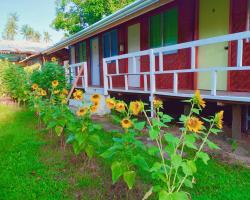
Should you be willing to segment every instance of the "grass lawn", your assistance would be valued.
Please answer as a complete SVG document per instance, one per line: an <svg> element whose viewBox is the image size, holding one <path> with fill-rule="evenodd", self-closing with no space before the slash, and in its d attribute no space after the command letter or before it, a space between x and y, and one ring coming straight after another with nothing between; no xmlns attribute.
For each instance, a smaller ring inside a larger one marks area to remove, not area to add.
<svg viewBox="0 0 250 200"><path fill-rule="evenodd" d="M27 200L31 199L52 200L71 199L94 200L121 200L125 199L126 187L122 182L114 186L111 183L111 177L109 167L99 160L86 161L84 157L75 157L69 147L65 153L60 148L60 142L57 137L37 131L36 126L36 120L32 112L27 111L23 109L0 105L0 200L24 199ZM197 164L199 172L196 176L197 185L196 183L194 190L190 191L194 200L250 200L250 170L240 166L225 164L218 161L210 161L207 166L201 163ZM137 186L134 190L129 192L129 200L139 200L143 193L149 186L137 182Z"/></svg>

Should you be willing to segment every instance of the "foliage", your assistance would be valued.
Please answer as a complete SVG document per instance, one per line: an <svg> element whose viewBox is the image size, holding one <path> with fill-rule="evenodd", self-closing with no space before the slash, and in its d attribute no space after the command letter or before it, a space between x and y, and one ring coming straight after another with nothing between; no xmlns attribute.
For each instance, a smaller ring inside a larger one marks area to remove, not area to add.
<svg viewBox="0 0 250 200"><path fill-rule="evenodd" d="M30 80L31 78L31 84L35 84L34 83L38 84L40 88L47 89L52 89L52 87L51 82L54 80L58 80L60 89L62 89L66 84L65 72L63 66L61 66L56 62L46 62L41 68L41 70L34 71L31 75Z"/></svg>
<svg viewBox="0 0 250 200"><path fill-rule="evenodd" d="M28 90L29 92L28 86L29 88L28 82L28 78L26 73L22 67L18 65L13 64L5 60L6 61L0 61L0 83L1 83L0 87L0 91L2 95L4 95L2 94L8 95L15 99L19 102L23 102L28 100Z"/></svg>
<svg viewBox="0 0 250 200"><path fill-rule="evenodd" d="M14 40L16 35L17 35L18 28L17 21L18 23L18 18L17 13L10 13L5 26L4 30L2 34L3 39L10 40Z"/></svg>
<svg viewBox="0 0 250 200"><path fill-rule="evenodd" d="M52 25L56 30L63 30L67 34L73 34L100 20L105 16L109 15L114 12L120 9L135 0L124 0L120 1L116 0L89 0L85 1L73 0L56 0L56 9L57 15L55 19L53 20Z"/></svg>
<svg viewBox="0 0 250 200"><path fill-rule="evenodd" d="M36 31L30 26L26 24L22 26L21 29L21 34L22 34L24 39L30 41L36 42L40 42L41 36L41 34L37 31Z"/></svg>

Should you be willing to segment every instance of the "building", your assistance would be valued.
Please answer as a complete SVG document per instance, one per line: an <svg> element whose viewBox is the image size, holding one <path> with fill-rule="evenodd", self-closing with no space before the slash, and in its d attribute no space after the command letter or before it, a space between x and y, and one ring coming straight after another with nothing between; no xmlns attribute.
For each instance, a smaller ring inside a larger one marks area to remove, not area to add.
<svg viewBox="0 0 250 200"><path fill-rule="evenodd" d="M26 58L36 54L45 49L48 48L49 45L44 43L33 42L29 41L9 40L0 40L0 59L6 59L10 61L11 62L18 63ZM25 61L20 64L25 65L26 65Z"/></svg>
<svg viewBox="0 0 250 200"><path fill-rule="evenodd" d="M184 99L191 97L196 89L200 90L202 95L208 103L208 108L205 112L225 109L225 122L232 130L231 135L235 138L239 138L243 135L249 133L250 125L250 47L250 0L136 0L135 2L79 32L41 52L47 56L68 47L70 51L70 67L73 78L77 75L81 66L85 65L85 69L78 83L78 87L83 88L88 92L96 91L105 95L121 95L126 99L129 95L133 98L144 98L152 100L153 96L157 95L166 100L170 108L176 112L186 110L186 105L177 103Z"/></svg>

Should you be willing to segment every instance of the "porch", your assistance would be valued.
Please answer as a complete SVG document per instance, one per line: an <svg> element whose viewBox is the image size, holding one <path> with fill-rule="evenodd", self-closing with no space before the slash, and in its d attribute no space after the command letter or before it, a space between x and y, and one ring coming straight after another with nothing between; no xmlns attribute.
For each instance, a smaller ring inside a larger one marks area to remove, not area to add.
<svg viewBox="0 0 250 200"><path fill-rule="evenodd" d="M86 62L70 65L70 76L77 82L76 87L92 91L96 88L103 92L103 95L107 95L111 92L118 92L133 93L138 95L143 93L149 95L152 101L153 95L159 95L169 97L187 98L191 97L196 89L199 89L204 99L216 101L226 101L242 103L250 103L250 66L243 66L244 41L250 39L250 31L238 33L194 41L142 51L105 58L103 60L103 64L102 68L103 74L103 84L99 87L89 86L88 77L90 73ZM235 66L205 66L200 67L197 58L198 51L200 47L213 45L227 42L231 45L237 43L235 59L237 61ZM190 53L190 66L180 69L172 69L164 64L164 56L171 52L176 52L189 49ZM210 81L205 87L200 85L198 80L202 78ZM244 90L236 88L244 81ZM222 76L227 76L226 82L221 80ZM221 84L227 85L223 90ZM151 100L151 108L153 111L153 106ZM233 79L234 87L231 86ZM143 63L147 65L143 67Z"/></svg>

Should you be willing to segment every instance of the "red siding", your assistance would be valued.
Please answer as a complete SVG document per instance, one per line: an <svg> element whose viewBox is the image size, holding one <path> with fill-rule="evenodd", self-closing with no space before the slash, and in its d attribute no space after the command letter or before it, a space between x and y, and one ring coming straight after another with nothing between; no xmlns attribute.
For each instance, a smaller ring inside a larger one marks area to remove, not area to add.
<svg viewBox="0 0 250 200"><path fill-rule="evenodd" d="M246 31L247 15L247 0L231 0L231 33ZM249 92L250 90L250 71L243 71L241 72L230 72L229 74L228 81L229 87L227 88L231 91L245 91ZM230 43L229 62L230 66L236 66L237 50L237 43L235 42ZM250 65L250 43L244 40L244 44L243 65Z"/></svg>

